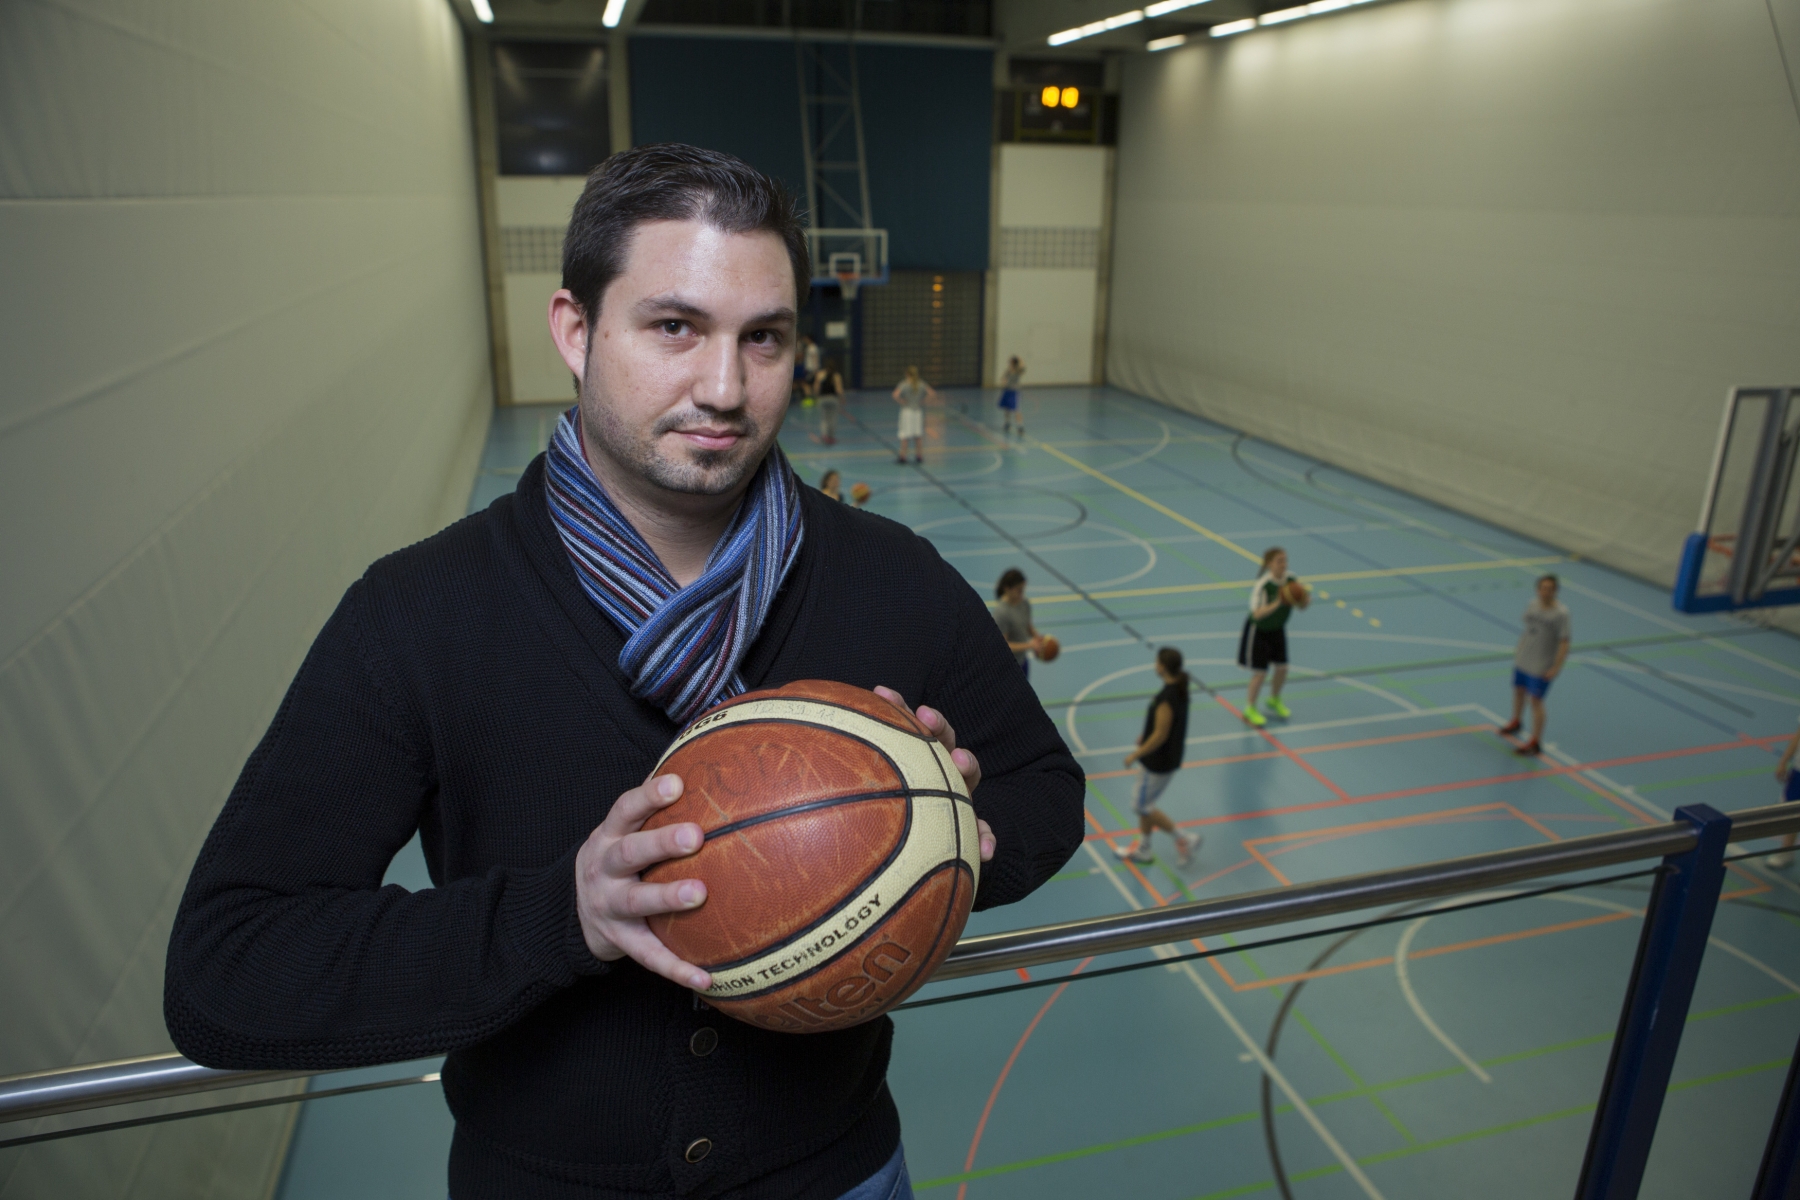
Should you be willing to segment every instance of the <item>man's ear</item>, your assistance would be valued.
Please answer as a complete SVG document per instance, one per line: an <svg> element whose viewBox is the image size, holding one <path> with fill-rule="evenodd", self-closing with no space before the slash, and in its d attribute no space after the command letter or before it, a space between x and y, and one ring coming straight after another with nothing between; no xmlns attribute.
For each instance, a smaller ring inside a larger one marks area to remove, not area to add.
<svg viewBox="0 0 1800 1200"><path fill-rule="evenodd" d="M586 312L568 289L559 289L551 298L548 311L550 333L560 355L578 382L584 379L590 331Z"/></svg>

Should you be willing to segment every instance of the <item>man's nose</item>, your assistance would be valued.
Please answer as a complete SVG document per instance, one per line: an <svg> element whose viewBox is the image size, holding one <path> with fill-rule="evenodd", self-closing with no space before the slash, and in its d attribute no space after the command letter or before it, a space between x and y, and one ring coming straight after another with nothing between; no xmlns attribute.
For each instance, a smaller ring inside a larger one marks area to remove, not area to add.
<svg viewBox="0 0 1800 1200"><path fill-rule="evenodd" d="M747 402L747 379L737 338L729 336L709 337L702 351L695 382L693 399L699 406L716 411L730 411L744 407Z"/></svg>

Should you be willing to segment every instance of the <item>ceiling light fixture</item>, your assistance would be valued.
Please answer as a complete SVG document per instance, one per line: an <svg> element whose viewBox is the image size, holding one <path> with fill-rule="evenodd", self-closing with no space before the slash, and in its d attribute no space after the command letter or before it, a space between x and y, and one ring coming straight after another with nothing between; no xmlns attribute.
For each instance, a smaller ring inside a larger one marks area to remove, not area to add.
<svg viewBox="0 0 1800 1200"><path fill-rule="evenodd" d="M1257 27L1257 21L1253 17L1241 20L1228 22L1212 26L1209 32L1211 37L1218 38L1231 36L1252 30Z"/></svg>
<svg viewBox="0 0 1800 1200"><path fill-rule="evenodd" d="M1050 35L1047 41L1050 46L1059 46L1101 33L1139 23L1145 19L1146 13L1144 9L1135 9Z"/></svg>
<svg viewBox="0 0 1800 1200"><path fill-rule="evenodd" d="M1176 48L1185 44L1188 39L1184 33L1150 40L1147 44L1147 49L1152 52L1156 52Z"/></svg>
<svg viewBox="0 0 1800 1200"><path fill-rule="evenodd" d="M602 24L608 28L617 28L622 18L626 0L608 0L602 15Z"/></svg>
<svg viewBox="0 0 1800 1200"><path fill-rule="evenodd" d="M1289 8L1263 14L1258 20L1258 25L1267 26L1283 23L1301 18L1308 15L1308 5L1300 5Z"/></svg>
<svg viewBox="0 0 1800 1200"><path fill-rule="evenodd" d="M471 0L472 6L477 19L484 24L491 24L495 21L494 14L488 0Z"/></svg>
<svg viewBox="0 0 1800 1200"><path fill-rule="evenodd" d="M1163 16L1176 11L1208 2L1208 0L1158 0L1158 2L1146 5L1143 11L1146 17L1155 18Z"/></svg>

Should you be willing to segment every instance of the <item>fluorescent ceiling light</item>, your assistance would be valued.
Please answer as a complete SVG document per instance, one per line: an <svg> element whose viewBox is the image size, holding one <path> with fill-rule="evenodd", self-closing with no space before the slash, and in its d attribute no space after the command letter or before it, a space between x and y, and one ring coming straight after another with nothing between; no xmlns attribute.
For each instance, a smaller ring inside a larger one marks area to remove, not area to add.
<svg viewBox="0 0 1800 1200"><path fill-rule="evenodd" d="M1259 25L1267 26L1286 22L1308 16L1308 6L1303 5L1263 14L1259 19Z"/></svg>
<svg viewBox="0 0 1800 1200"><path fill-rule="evenodd" d="M488 0L471 0L473 9L479 21L485 24L492 24L494 20L494 15Z"/></svg>
<svg viewBox="0 0 1800 1200"><path fill-rule="evenodd" d="M1210 30L1210 36L1216 38L1230 36L1252 30L1257 27L1257 22L1253 17L1241 20L1228 22L1212 26Z"/></svg>
<svg viewBox="0 0 1800 1200"><path fill-rule="evenodd" d="M622 17L626 0L608 0L602 15L602 24L608 28L614 28L618 26Z"/></svg>
<svg viewBox="0 0 1800 1200"><path fill-rule="evenodd" d="M1158 0L1158 2L1146 5L1143 11L1147 17L1154 18L1160 17L1179 10L1207 2L1207 0Z"/></svg>
<svg viewBox="0 0 1800 1200"><path fill-rule="evenodd" d="M1154 52L1175 48L1185 44L1188 39L1186 34L1179 34L1150 40L1147 44L1147 50Z"/></svg>
<svg viewBox="0 0 1800 1200"><path fill-rule="evenodd" d="M1069 29L1050 35L1047 41L1050 46L1058 46L1111 30L1139 23L1145 19L1145 10L1135 9L1075 28ZM610 3L622 3L622 0L609 0Z"/></svg>
<svg viewBox="0 0 1800 1200"><path fill-rule="evenodd" d="M1361 1L1359 0L1314 0L1306 6L1308 15L1319 15L1349 7Z"/></svg>

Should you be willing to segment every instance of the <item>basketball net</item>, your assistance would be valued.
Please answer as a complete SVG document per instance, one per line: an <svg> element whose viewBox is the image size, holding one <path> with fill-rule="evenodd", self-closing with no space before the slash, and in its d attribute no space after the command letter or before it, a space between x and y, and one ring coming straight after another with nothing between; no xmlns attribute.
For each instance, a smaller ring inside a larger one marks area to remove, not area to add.
<svg viewBox="0 0 1800 1200"><path fill-rule="evenodd" d="M859 275L854 272L839 272L837 276L843 297L846 302L854 302L856 298L860 279Z"/></svg>

